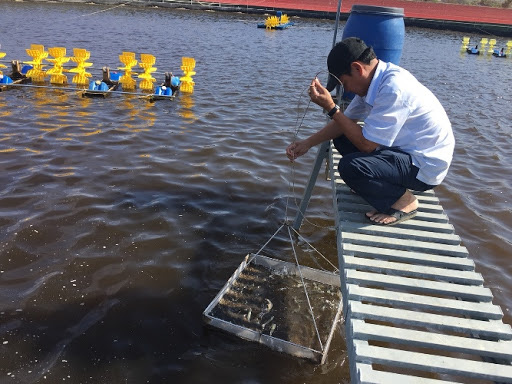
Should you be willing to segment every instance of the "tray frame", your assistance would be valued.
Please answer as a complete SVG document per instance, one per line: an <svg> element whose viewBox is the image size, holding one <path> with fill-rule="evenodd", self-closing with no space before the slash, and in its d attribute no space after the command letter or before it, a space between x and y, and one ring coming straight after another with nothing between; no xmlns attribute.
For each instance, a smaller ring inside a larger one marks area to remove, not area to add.
<svg viewBox="0 0 512 384"><path fill-rule="evenodd" d="M261 255L251 253L247 255L239 266L216 296L203 312L203 318L207 325L217 328L235 335L246 340L260 343L274 350L292 355L298 357L311 360L320 364L324 363L337 325L340 320L342 313L342 303L343 301L340 295L340 300L328 337L322 350L318 350L307 347L253 330L247 328L216 317L211 315L212 311L248 265L252 263L258 264L274 270L279 269L285 269L288 274L299 276L301 272L304 279L313 281L341 288L341 283L339 274L301 266L299 271L298 265Z"/></svg>

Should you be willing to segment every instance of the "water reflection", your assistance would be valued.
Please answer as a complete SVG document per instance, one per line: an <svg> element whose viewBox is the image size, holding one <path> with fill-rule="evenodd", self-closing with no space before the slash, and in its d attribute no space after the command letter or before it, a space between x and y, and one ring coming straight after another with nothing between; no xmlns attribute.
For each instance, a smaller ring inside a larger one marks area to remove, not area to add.
<svg viewBox="0 0 512 384"><path fill-rule="evenodd" d="M92 112L90 109L90 106L93 101L91 98L87 97L79 97L77 101L77 105L80 109L77 113L78 116L87 120L91 116Z"/></svg>
<svg viewBox="0 0 512 384"><path fill-rule="evenodd" d="M1 97L0 99L0 119L3 118L10 116L12 112L11 112L10 108L7 108L7 104Z"/></svg>
<svg viewBox="0 0 512 384"><path fill-rule="evenodd" d="M156 119L156 114L152 109L152 105L145 96L135 95L123 94L115 98L114 102L119 105L112 108L116 110L116 114L126 115L123 119L121 124L116 129L134 132L140 132L149 130L150 128L154 126Z"/></svg>
<svg viewBox="0 0 512 384"><path fill-rule="evenodd" d="M191 94L181 94L179 99L178 100L179 105L178 112L181 117L187 120L195 120L196 118L193 108L194 108L194 96Z"/></svg>

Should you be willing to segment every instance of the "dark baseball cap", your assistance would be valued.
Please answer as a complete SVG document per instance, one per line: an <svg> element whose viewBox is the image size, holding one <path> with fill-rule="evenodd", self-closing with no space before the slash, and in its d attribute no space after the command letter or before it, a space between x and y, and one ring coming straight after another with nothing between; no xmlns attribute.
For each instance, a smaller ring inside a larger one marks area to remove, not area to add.
<svg viewBox="0 0 512 384"><path fill-rule="evenodd" d="M330 92L340 83L337 77L351 72L351 63L358 60L363 54L367 50L372 48L366 45L364 41L356 37L349 37L338 42L331 50L327 59L327 64L329 75L326 88Z"/></svg>

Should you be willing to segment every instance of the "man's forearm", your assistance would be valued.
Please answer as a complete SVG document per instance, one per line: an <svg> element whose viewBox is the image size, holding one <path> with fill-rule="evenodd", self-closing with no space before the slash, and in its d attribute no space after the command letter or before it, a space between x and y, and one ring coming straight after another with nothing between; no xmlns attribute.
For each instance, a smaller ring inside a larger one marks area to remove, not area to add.
<svg viewBox="0 0 512 384"><path fill-rule="evenodd" d="M378 146L378 144L368 140L363 136L362 131L362 127L358 124L346 116L340 111L339 111L333 115L333 120L328 124L335 123L339 131L343 134L362 152L369 153L375 150Z"/></svg>
<svg viewBox="0 0 512 384"><path fill-rule="evenodd" d="M330 121L326 126L311 136L306 140L309 146L313 147L328 140L331 140L342 135L343 132L338 124L334 121Z"/></svg>

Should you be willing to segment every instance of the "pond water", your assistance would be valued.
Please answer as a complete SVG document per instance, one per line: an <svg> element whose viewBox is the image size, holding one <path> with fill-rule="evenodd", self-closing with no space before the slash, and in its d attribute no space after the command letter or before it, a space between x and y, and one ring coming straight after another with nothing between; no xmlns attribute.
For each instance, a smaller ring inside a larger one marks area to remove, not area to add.
<svg viewBox="0 0 512 384"><path fill-rule="evenodd" d="M316 151L311 151L292 166L284 152L296 133L302 138L321 127L325 120L319 108L308 104L305 92L314 75L326 79L325 60L332 44L334 21L295 19L296 26L280 32L255 28L261 16L122 6L10 2L0 2L0 52L7 52L4 60L30 60L25 51L32 43L51 47L82 48L91 51L92 72L98 77L102 66L118 67L122 51L155 54L158 82L168 70L180 75L181 56L196 58L195 93L181 95L174 101L149 102L141 97L118 94L106 99L84 99L75 91L27 87L0 93L0 343L0 383L65 383L346 383L349 379L343 336L337 333L325 365L316 365L204 327L202 313L247 254L259 250L286 219L291 219L309 175ZM432 89L444 105L452 121L457 142L454 162L445 183L435 190L454 226L505 315L504 321L511 324L512 288L511 246L512 232L512 195L511 60L460 54L462 33L409 28L406 34L401 64ZM297 245L307 255L309 243L336 264L336 252L330 183L319 176L300 234L306 239ZM289 254L290 245L281 234L266 253L273 257Z"/></svg>

